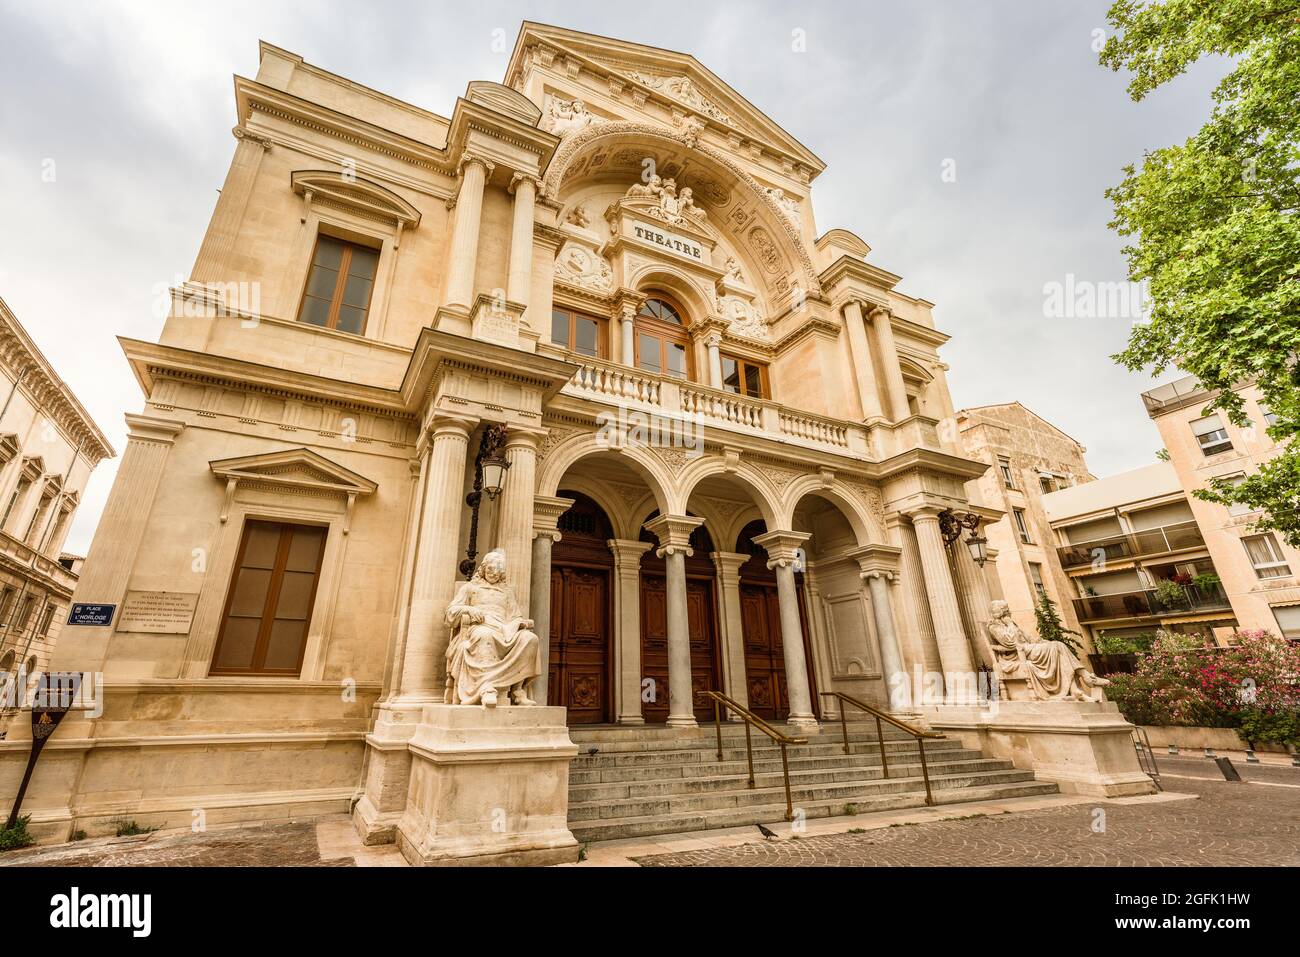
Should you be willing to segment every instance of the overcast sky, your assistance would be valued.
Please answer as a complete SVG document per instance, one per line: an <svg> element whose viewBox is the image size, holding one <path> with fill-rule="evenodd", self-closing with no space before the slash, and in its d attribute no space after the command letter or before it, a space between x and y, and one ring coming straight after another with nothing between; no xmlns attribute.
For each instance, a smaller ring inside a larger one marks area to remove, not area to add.
<svg viewBox="0 0 1300 957"><path fill-rule="evenodd" d="M1094 0L760 3L392 2L17 2L0 2L0 293L120 451L125 447L123 413L140 411L142 398L114 336L156 339L162 323L153 307L157 285L188 276L235 146L232 74L255 76L259 38L296 52L311 63L446 116L470 79L501 80L521 20L530 19L691 53L829 164L813 188L818 230L847 227L873 247L869 261L902 276L900 291L936 302L935 323L953 338L943 350L957 407L1020 400L1087 446L1089 467L1100 476L1152 463L1161 442L1138 397L1154 380L1120 370L1108 357L1124 345L1131 317L1048 317L1044 284L1124 282L1125 266L1103 193L1144 150L1181 140L1201 125L1220 69L1208 64L1138 106L1125 93L1126 78L1098 66L1093 46L1108 4ZM117 463L102 464L85 497L67 548L85 553Z"/></svg>

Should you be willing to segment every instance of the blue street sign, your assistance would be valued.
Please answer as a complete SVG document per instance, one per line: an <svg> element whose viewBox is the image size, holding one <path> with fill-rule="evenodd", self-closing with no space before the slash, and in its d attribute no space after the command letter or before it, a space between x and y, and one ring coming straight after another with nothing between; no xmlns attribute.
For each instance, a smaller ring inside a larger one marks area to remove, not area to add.
<svg viewBox="0 0 1300 957"><path fill-rule="evenodd" d="M71 608L67 622L68 625L95 626L106 626L111 624L116 608L115 604L74 603Z"/></svg>

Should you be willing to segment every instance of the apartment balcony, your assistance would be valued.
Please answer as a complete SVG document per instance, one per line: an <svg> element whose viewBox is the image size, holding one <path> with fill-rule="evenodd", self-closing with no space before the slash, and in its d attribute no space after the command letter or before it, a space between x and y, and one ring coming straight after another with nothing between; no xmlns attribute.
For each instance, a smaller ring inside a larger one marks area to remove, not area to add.
<svg viewBox="0 0 1300 957"><path fill-rule="evenodd" d="M892 425L867 426L791 408L771 400L751 398L684 379L652 373L604 360L566 354L565 358L580 365L573 378L560 393L600 403L630 414L638 412L671 422L680 420L818 450L856 457L879 459L916 447L954 452L941 446L937 421L917 414Z"/></svg>
<svg viewBox="0 0 1300 957"><path fill-rule="evenodd" d="M1182 597L1163 603L1154 589L1106 595L1088 596L1072 599L1078 621L1085 623L1123 619L1164 618L1220 610L1231 610L1231 605L1221 587L1217 585L1202 588L1191 585L1182 587Z"/></svg>
<svg viewBox="0 0 1300 957"><path fill-rule="evenodd" d="M1205 541L1195 521L1189 521L1102 539L1059 547L1058 552L1063 568L1068 569L1091 565L1094 561L1103 560L1107 563L1124 560L1148 557L1186 550L1205 547Z"/></svg>
<svg viewBox="0 0 1300 957"><path fill-rule="evenodd" d="M19 539L0 530L0 559L7 567L18 565L46 579L53 587L70 595L77 582L77 576L57 561L35 550Z"/></svg>

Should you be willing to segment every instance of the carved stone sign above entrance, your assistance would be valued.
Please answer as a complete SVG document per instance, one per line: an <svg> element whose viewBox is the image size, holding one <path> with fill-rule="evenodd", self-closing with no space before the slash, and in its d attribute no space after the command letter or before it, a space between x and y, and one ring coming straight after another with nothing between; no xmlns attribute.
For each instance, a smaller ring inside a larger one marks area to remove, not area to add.
<svg viewBox="0 0 1300 957"><path fill-rule="evenodd" d="M629 223L632 236L640 240L645 241L689 259L699 262L704 262L704 252L699 244L684 237L664 231L658 228L634 222Z"/></svg>

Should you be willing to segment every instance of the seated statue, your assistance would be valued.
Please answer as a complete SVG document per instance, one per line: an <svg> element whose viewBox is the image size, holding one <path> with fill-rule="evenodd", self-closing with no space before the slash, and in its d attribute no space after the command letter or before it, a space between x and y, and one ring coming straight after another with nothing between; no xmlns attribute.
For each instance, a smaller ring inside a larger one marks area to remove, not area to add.
<svg viewBox="0 0 1300 957"><path fill-rule="evenodd" d="M530 705L536 704L526 694L525 685L541 674L540 647L533 620L522 618L516 599L506 583L506 558L504 552L495 550L486 554L470 581L461 585L447 609L445 618L452 631L447 653L447 702L453 704L482 704L487 707L496 707L499 695L506 695L503 704Z"/></svg>
<svg viewBox="0 0 1300 957"><path fill-rule="evenodd" d="M990 619L986 625L992 649L997 661L999 678L1027 677L1033 697L1039 700L1068 699L1084 701L1102 701L1101 693L1097 689L1110 683L1086 670L1067 645L1061 642L1029 637L1015 622L1005 601L995 600L990 605Z"/></svg>

